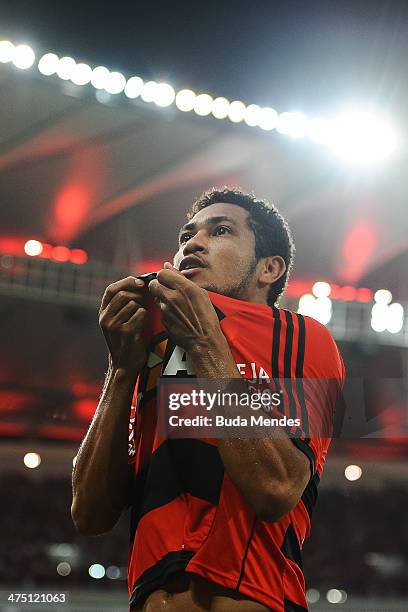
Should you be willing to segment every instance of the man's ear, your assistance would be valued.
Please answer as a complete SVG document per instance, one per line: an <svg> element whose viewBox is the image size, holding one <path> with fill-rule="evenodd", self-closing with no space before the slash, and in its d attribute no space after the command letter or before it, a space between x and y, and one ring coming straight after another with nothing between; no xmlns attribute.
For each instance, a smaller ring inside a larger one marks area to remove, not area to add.
<svg viewBox="0 0 408 612"><path fill-rule="evenodd" d="M286 264L284 260L281 256L269 256L271 257L262 258L261 262L261 266L258 277L258 282L262 285L269 285L274 283L281 277L282 277L286 270Z"/></svg>

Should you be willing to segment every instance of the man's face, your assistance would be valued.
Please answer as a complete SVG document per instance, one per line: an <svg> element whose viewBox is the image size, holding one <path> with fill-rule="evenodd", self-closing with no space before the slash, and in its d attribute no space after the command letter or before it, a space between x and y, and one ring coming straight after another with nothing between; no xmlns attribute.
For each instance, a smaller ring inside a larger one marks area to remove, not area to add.
<svg viewBox="0 0 408 612"><path fill-rule="evenodd" d="M248 211L234 204L222 203L215 203L201 210L185 225L181 228L179 238L179 248L174 258L174 267L180 270L185 277L191 280L201 287L227 296L250 301L256 282L255 235L248 225Z"/></svg>

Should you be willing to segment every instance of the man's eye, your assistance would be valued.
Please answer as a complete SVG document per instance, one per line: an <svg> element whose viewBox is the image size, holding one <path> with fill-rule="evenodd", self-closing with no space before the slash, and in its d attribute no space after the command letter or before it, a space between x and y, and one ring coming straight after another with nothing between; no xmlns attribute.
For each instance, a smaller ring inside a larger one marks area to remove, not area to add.
<svg viewBox="0 0 408 612"><path fill-rule="evenodd" d="M182 235L181 235L179 240L180 244L184 244L187 241L192 237L192 234L190 233L186 233Z"/></svg>
<svg viewBox="0 0 408 612"><path fill-rule="evenodd" d="M215 231L216 234L219 235L225 235L225 233L231 233L231 229L229 227L225 226L218 226Z"/></svg>

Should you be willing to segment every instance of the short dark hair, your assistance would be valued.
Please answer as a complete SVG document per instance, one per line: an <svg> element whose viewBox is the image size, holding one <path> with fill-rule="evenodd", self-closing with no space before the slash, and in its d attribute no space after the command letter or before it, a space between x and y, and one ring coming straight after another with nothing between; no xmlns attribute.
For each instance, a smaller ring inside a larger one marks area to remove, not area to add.
<svg viewBox="0 0 408 612"><path fill-rule="evenodd" d="M267 297L268 305L273 306L285 290L293 265L295 247L289 226L286 221L274 205L263 199L256 198L254 194L245 192L238 188L225 187L219 188L212 188L205 192L194 201L192 207L186 215L189 220L201 210L215 203L228 203L237 205L247 210L249 214L248 219L248 224L255 236L255 256L257 261L264 257L279 255L285 261L286 271L276 282L271 285Z"/></svg>

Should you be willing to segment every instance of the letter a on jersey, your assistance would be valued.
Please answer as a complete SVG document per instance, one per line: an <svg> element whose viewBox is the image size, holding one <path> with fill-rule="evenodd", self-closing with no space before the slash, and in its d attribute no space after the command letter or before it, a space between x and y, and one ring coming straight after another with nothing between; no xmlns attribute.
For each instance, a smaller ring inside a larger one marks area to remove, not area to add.
<svg viewBox="0 0 408 612"><path fill-rule="evenodd" d="M185 351L178 346L175 346L165 367L162 374L164 376L193 376L195 375L190 358Z"/></svg>

